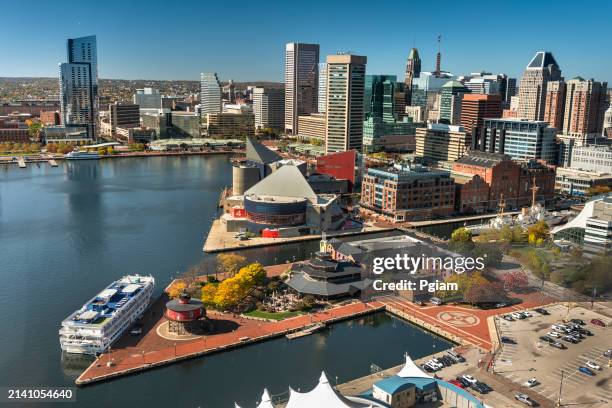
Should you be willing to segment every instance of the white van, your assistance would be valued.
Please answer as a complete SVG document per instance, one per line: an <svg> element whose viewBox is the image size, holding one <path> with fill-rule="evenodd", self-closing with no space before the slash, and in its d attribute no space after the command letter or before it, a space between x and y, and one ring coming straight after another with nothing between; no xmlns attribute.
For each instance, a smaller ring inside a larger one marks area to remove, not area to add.
<svg viewBox="0 0 612 408"><path fill-rule="evenodd" d="M430 300L431 303L438 306L443 305L444 303L442 300L436 297L432 297Z"/></svg>

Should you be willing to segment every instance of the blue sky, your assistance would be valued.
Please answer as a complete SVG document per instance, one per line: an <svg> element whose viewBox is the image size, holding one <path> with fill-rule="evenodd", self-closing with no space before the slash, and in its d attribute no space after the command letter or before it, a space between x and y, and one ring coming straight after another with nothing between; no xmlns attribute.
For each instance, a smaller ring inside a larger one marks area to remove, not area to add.
<svg viewBox="0 0 612 408"><path fill-rule="evenodd" d="M396 74L402 79L407 52L415 44L419 50L425 71L434 69L437 35L442 34L442 68L457 74L485 70L518 76L537 50L553 51L566 79L578 75L612 83L612 32L606 24L608 16L612 15L612 3L608 0L560 1L466 1L384 0L364 2L327 0L285 1L156 1L125 0L85 1L19 1L0 0L0 76L57 76L57 63L65 61L65 42L67 38L95 34L98 39L99 74L101 78L145 79L198 79L201 71L216 71L223 80L231 78L237 81L283 80L284 46L285 42L312 42L321 44L321 57L342 50L368 56L367 72L374 74Z"/></svg>

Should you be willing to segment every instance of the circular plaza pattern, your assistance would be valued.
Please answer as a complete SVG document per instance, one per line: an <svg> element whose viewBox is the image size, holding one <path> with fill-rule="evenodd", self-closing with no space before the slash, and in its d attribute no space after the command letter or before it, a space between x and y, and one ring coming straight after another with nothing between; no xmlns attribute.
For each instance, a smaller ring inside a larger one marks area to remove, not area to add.
<svg viewBox="0 0 612 408"><path fill-rule="evenodd" d="M157 335L165 339L175 341L190 340L202 337L201 335L189 333L187 334L179 334L169 331L169 322L165 321L159 325L156 330Z"/></svg>
<svg viewBox="0 0 612 408"><path fill-rule="evenodd" d="M470 313L459 311L445 311L437 314L437 319L443 322L456 327L469 327L478 325L480 323L480 319L475 315Z"/></svg>

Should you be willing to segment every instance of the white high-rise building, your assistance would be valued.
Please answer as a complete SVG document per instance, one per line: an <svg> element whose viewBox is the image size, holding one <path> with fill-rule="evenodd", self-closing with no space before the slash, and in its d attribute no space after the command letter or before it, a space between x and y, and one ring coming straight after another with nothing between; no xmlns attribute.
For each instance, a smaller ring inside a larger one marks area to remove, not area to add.
<svg viewBox="0 0 612 408"><path fill-rule="evenodd" d="M317 102L318 94L318 78L319 44L286 43L285 67L285 132L295 135L298 134L298 116L316 113L318 106Z"/></svg>
<svg viewBox="0 0 612 408"><path fill-rule="evenodd" d="M326 113L327 91L327 63L319 63L318 70L318 76L319 74L318 83L318 113Z"/></svg>
<svg viewBox="0 0 612 408"><path fill-rule="evenodd" d="M253 109L255 117L255 125L256 131L263 128L282 129L284 125L285 103L285 94L283 89L268 89L261 87L257 87L253 89Z"/></svg>
<svg viewBox="0 0 612 408"><path fill-rule="evenodd" d="M326 113L327 117L326 126L326 154L354 149L358 151L362 150L364 103L365 76L367 57L347 54L327 56L327 96Z"/></svg>
<svg viewBox="0 0 612 408"><path fill-rule="evenodd" d="M68 63L59 63L60 89L61 117L62 125L66 127L86 127L88 138L95 138L97 134L97 118L99 106L97 58L97 51L96 36L89 36L67 40L67 51Z"/></svg>
<svg viewBox="0 0 612 408"><path fill-rule="evenodd" d="M222 109L222 91L221 84L216 73L201 73L200 109L202 117L203 116L210 113L221 113Z"/></svg>

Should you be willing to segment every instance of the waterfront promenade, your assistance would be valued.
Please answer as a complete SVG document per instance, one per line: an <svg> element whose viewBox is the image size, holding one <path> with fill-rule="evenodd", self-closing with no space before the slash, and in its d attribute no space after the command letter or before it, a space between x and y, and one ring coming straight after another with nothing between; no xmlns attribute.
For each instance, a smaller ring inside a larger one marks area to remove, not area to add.
<svg viewBox="0 0 612 408"><path fill-rule="evenodd" d="M256 320L228 313L208 312L208 316L213 322L216 328L214 334L176 341L158 335L158 327L167 321L163 316L165 303L168 299L165 295L159 298L149 310L143 322L145 334L141 337L134 337L127 334L116 344L114 348L98 357L76 380L77 385L84 385L171 364L176 362L236 348L282 336L288 333L299 330L310 324L320 322L328 324L380 311L386 311L457 344L476 347L485 352L494 351L495 335L488 322L492 316L552 303L554 299L534 294L521 295L523 301L520 305L497 309L485 310L453 305L421 307L397 296L392 296L377 298L369 302L356 301L326 310L277 321Z"/></svg>
<svg viewBox="0 0 612 408"><path fill-rule="evenodd" d="M278 245L292 243L320 240L322 236L321 234L316 234L285 238L267 238L257 237L251 238L245 241L240 240L235 237L237 233L224 231L224 228L219 218L213 222L205 242L203 249L204 252L213 253L244 249ZM395 230L395 227L368 225L362 229L345 231L329 232L326 234L328 238L337 237L335 238L370 234L391 231Z"/></svg>
<svg viewBox="0 0 612 408"><path fill-rule="evenodd" d="M148 312L144 322L144 337L136 338L126 335L116 344L114 349L99 356L76 380L76 384L83 385L134 373L209 354L219 352L281 336L316 322L331 323L384 310L384 305L379 302L362 303L356 302L315 313L295 317L276 322L246 319L241 316L223 313L208 312L208 316L215 324L215 334L182 341L174 341L163 338L157 334L157 327L165 322L162 315L167 298L163 295L154 304Z"/></svg>
<svg viewBox="0 0 612 408"><path fill-rule="evenodd" d="M131 152L120 152L110 155L103 155L99 158L103 160L110 159L131 158L154 157L162 157L167 156L171 157L184 156L189 156L235 154L243 154L245 149L220 149L216 150L190 151L153 151ZM45 163L51 160L56 161L62 161L66 160L65 155L55 154L47 154L43 155L36 153L26 155L20 155L14 160L15 155L8 154L0 157L0 164L9 165L19 165L22 161L24 164L31 163Z"/></svg>

